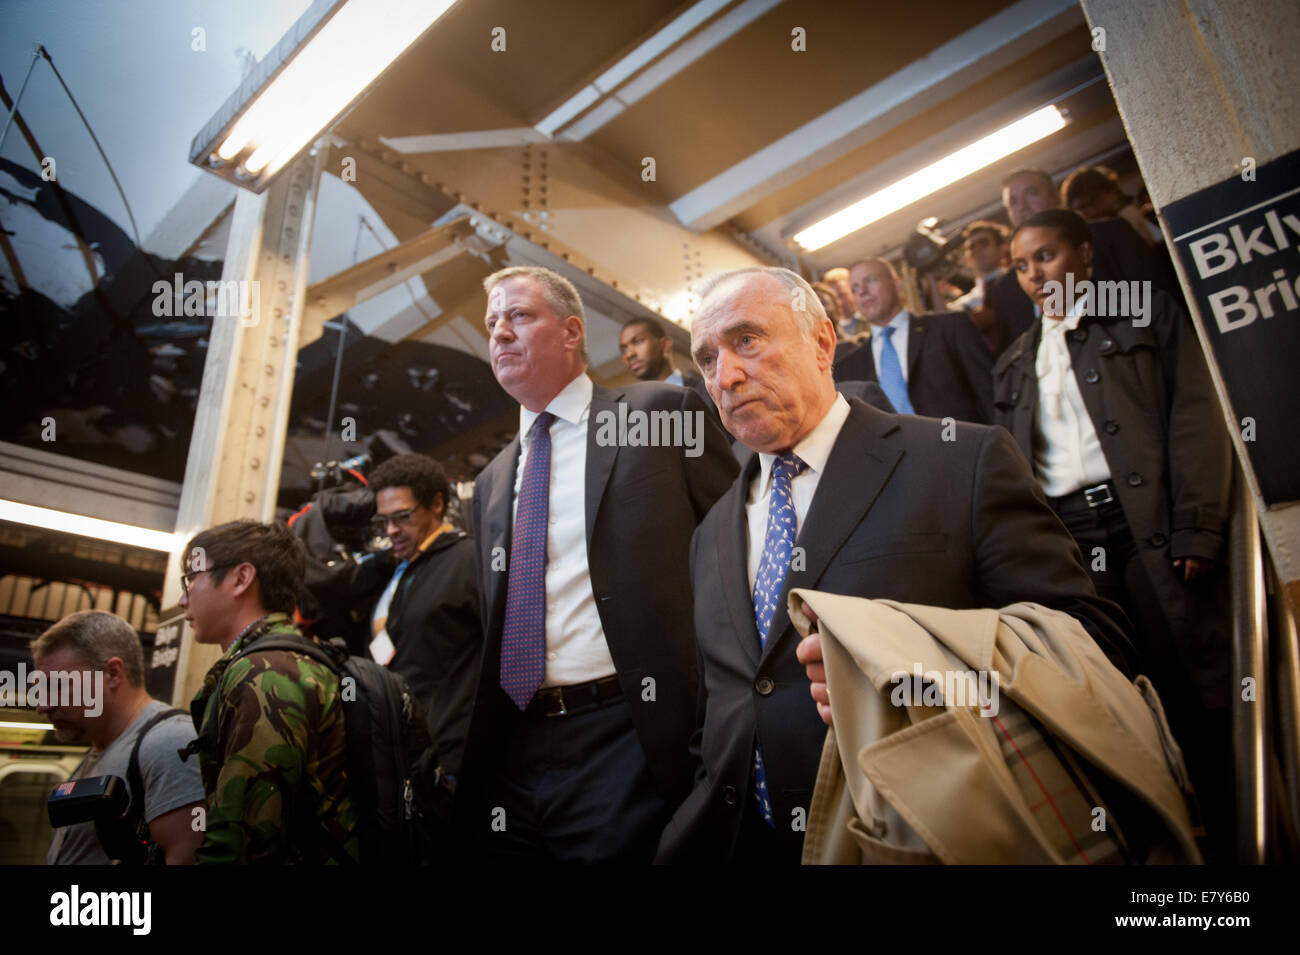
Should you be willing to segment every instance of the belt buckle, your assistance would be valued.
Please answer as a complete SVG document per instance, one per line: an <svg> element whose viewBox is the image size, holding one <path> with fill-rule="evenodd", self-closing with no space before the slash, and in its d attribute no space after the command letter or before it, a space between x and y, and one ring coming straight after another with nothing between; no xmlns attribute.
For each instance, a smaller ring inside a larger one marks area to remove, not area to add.
<svg viewBox="0 0 1300 955"><path fill-rule="evenodd" d="M561 687L556 687L555 689L557 697L559 701L559 707L558 711L547 714L550 716L560 716L567 715L568 711L565 702L563 688Z"/></svg>
<svg viewBox="0 0 1300 955"><path fill-rule="evenodd" d="M1090 508L1095 508L1105 504L1113 502L1114 498L1110 492L1110 488L1108 484L1105 483L1089 488L1084 491L1085 500ZM1098 494L1098 498L1094 499L1094 494ZM1099 497L1104 492L1105 498Z"/></svg>

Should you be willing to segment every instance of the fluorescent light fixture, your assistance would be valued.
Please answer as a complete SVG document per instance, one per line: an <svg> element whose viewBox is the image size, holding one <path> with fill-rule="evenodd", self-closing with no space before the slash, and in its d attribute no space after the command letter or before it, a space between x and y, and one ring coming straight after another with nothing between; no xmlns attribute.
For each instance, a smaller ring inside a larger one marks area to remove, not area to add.
<svg viewBox="0 0 1300 955"><path fill-rule="evenodd" d="M174 534L136 526L0 499L0 519L26 525L168 553L172 552L176 547Z"/></svg>
<svg viewBox="0 0 1300 955"><path fill-rule="evenodd" d="M327 16L307 41L269 65L272 76L216 129L213 122L199 134L191 151L191 158L258 190L332 123L413 43L452 5L455 0L347 0L334 4L314 4L290 33L291 37L308 31Z"/></svg>
<svg viewBox="0 0 1300 955"><path fill-rule="evenodd" d="M969 145L821 220L795 234L793 240L807 251L817 250L960 180L1022 149L1064 127L1066 122L1057 106L1047 106Z"/></svg>
<svg viewBox="0 0 1300 955"><path fill-rule="evenodd" d="M31 730L49 731L54 729L53 723L42 722L0 721L0 729Z"/></svg>

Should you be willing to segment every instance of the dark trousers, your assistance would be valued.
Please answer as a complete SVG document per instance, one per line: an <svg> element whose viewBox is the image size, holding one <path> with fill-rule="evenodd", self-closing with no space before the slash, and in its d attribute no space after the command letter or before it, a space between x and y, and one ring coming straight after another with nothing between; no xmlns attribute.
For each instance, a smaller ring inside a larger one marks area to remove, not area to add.
<svg viewBox="0 0 1300 955"><path fill-rule="evenodd" d="M774 828L765 821L757 806L751 789L745 796L741 825L731 859L732 864L743 866L798 865L801 859L801 850L797 851L777 839Z"/></svg>
<svg viewBox="0 0 1300 955"><path fill-rule="evenodd" d="M1091 508L1077 495L1048 500L1077 543L1098 594L1117 603L1132 622L1134 642L1141 656L1139 672L1147 675L1159 694L1174 735L1184 753L1207 834L1206 861L1227 863L1234 854L1235 815L1230 710L1206 708L1179 653L1164 609L1144 565L1119 500ZM1105 569L1095 568L1094 548L1102 548Z"/></svg>
<svg viewBox="0 0 1300 955"><path fill-rule="evenodd" d="M650 863L671 812L652 777L624 699L620 696L597 708L562 716L547 716L533 710L512 713L498 764L484 784L483 801L475 823L483 827L474 844L486 861L591 862Z"/></svg>

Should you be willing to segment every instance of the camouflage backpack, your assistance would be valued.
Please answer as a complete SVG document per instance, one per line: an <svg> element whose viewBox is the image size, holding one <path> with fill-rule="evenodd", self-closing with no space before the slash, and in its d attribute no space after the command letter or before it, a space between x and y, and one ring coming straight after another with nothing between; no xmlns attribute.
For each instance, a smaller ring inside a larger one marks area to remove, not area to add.
<svg viewBox="0 0 1300 955"><path fill-rule="evenodd" d="M348 782L358 821L361 864L410 865L430 861L432 821L421 811L416 795L420 789L421 755L430 745L423 709L403 677L370 659L350 655L341 639L321 644L299 635L275 634L251 642L231 659L231 663L249 654L277 649L302 654L324 665L338 676L344 712ZM333 853L338 861L350 861L340 853Z"/></svg>

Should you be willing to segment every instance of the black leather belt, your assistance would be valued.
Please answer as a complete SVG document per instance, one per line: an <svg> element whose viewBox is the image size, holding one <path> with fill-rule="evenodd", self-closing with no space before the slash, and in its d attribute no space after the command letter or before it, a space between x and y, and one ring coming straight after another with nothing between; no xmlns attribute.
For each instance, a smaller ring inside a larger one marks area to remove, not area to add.
<svg viewBox="0 0 1300 955"><path fill-rule="evenodd" d="M622 696L622 690L617 675L574 685L539 688L526 710L529 715L563 716L594 709Z"/></svg>
<svg viewBox="0 0 1300 955"><path fill-rule="evenodd" d="M1093 509L1119 501L1111 482L1107 481L1095 486L1080 490L1058 498L1048 498L1055 508L1086 506Z"/></svg>

